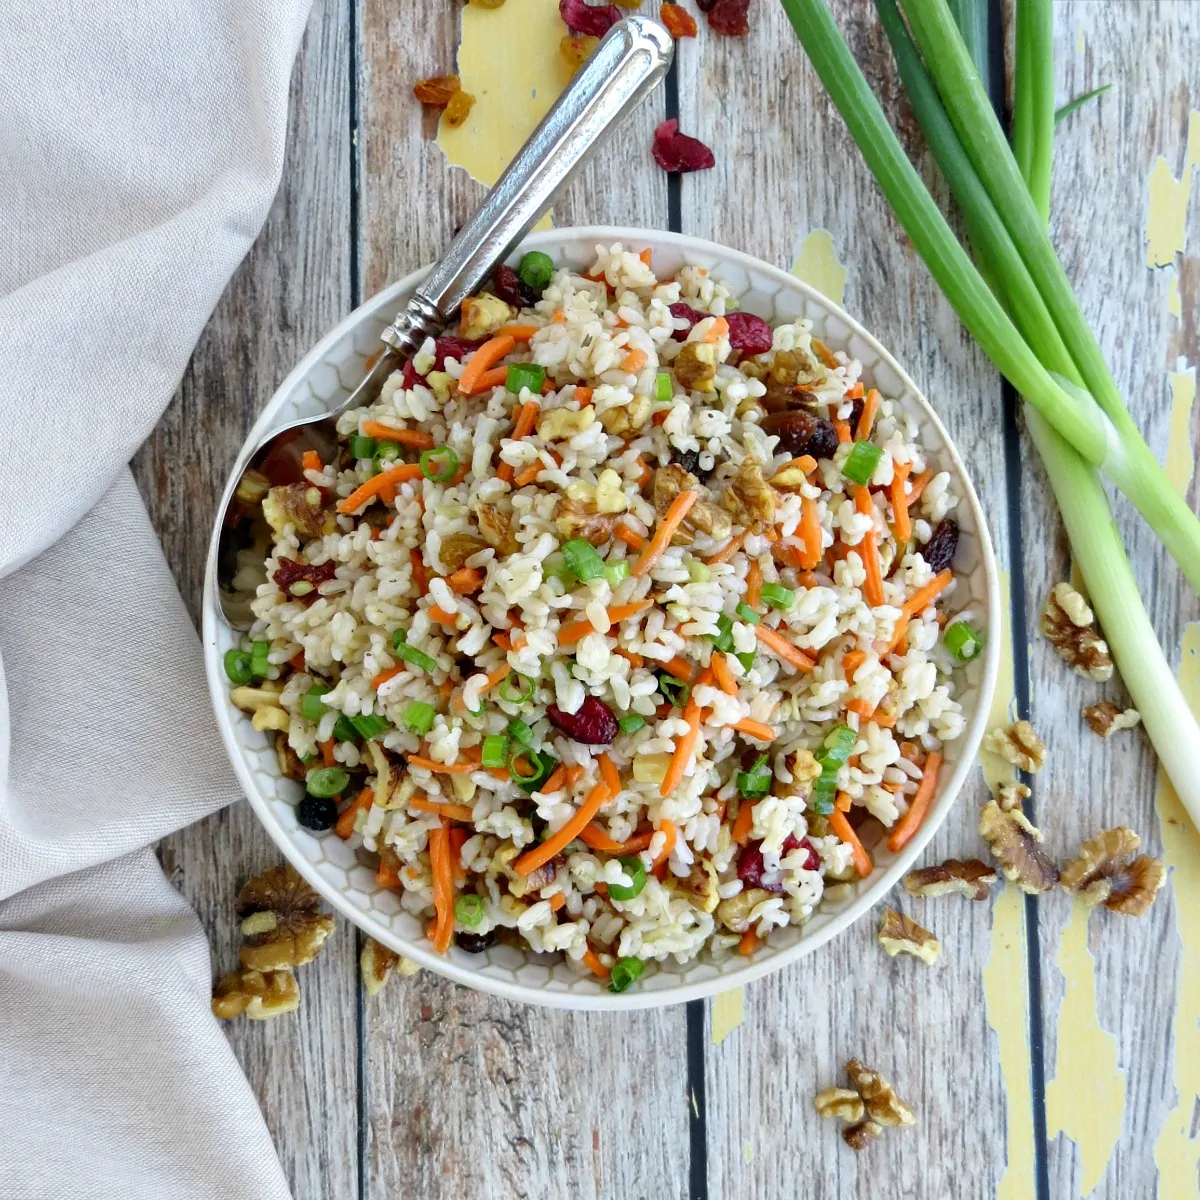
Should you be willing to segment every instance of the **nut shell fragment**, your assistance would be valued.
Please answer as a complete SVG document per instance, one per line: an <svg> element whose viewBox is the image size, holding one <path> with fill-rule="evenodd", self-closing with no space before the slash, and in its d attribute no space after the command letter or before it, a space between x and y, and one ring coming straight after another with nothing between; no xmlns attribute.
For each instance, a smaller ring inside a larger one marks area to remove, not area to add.
<svg viewBox="0 0 1200 1200"><path fill-rule="evenodd" d="M1041 848L1042 835L1018 809L1004 811L996 801L990 801L981 810L979 833L989 845L992 856L1000 866L1006 878L1015 883L1024 891L1033 894L1047 891L1054 887L1059 877L1058 870Z"/></svg>
<svg viewBox="0 0 1200 1200"><path fill-rule="evenodd" d="M998 877L994 869L978 859L960 860L950 859L939 865L911 871L903 879L904 888L911 894L928 898L954 893L958 893L975 900L986 900L989 895L989 885L997 881Z"/></svg>
<svg viewBox="0 0 1200 1200"><path fill-rule="evenodd" d="M941 952L941 945L935 936L910 918L894 909L888 907L883 913L877 939L889 956L894 957L901 953L910 954L929 965L933 964Z"/></svg>
<svg viewBox="0 0 1200 1200"><path fill-rule="evenodd" d="M1140 917L1152 906L1158 890L1165 884L1165 868L1159 860L1146 855L1133 856L1140 845L1140 837L1126 827L1116 827L1102 832L1082 845L1078 856L1063 867L1060 880L1066 889L1082 893L1089 906L1103 905L1113 911Z"/></svg>

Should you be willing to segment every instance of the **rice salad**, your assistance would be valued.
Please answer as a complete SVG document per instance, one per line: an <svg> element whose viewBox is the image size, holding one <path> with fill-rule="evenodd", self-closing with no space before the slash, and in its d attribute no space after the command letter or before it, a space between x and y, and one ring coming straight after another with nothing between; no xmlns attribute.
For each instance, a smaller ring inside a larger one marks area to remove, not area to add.
<svg viewBox="0 0 1200 1200"><path fill-rule="evenodd" d="M276 736L280 771L305 784L296 819L316 835L352 839L405 910L426 922L435 950L481 951L498 939L559 956L623 991L655 960L749 954L778 927L804 924L838 885L870 873L875 846L903 847L931 807L943 745L965 731L954 674L983 647L971 611L953 613L958 532L951 476L928 463L915 418L859 380L859 363L816 342L806 320L768 325L700 266L657 279L650 252L600 245L586 274L556 267L545 254L529 253L464 304L458 329L424 344L371 405L341 415L336 462L307 451L291 473L265 468L238 492L266 518L259 551L240 574L252 590L253 626L245 642L225 655L235 703Z"/></svg>

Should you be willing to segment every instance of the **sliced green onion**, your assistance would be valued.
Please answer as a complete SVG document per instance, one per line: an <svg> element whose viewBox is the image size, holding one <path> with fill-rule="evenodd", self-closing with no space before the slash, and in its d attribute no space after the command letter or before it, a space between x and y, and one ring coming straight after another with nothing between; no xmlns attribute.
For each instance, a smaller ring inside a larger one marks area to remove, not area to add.
<svg viewBox="0 0 1200 1200"><path fill-rule="evenodd" d="M470 893L461 895L455 900L454 913L457 922L470 928L476 928L482 923L484 908L483 898L477 894Z"/></svg>
<svg viewBox="0 0 1200 1200"><path fill-rule="evenodd" d="M655 380L655 400L662 402L672 401L673 396L673 386L668 372L657 372Z"/></svg>
<svg viewBox="0 0 1200 1200"><path fill-rule="evenodd" d="M732 632L733 620L723 613L717 617L717 633L713 635L707 635L718 651L725 653L734 652L734 647Z"/></svg>
<svg viewBox="0 0 1200 1200"><path fill-rule="evenodd" d="M525 285L540 293L550 282L553 276L554 267L552 259L541 251L530 251L523 255L517 269L518 276Z"/></svg>
<svg viewBox="0 0 1200 1200"><path fill-rule="evenodd" d="M646 724L645 718L638 714L630 714L618 720L618 726L621 732L625 734L632 734L637 732L643 728Z"/></svg>
<svg viewBox="0 0 1200 1200"><path fill-rule="evenodd" d="M674 707L683 708L688 702L691 692L691 686L686 681L661 673L658 677L658 690Z"/></svg>
<svg viewBox="0 0 1200 1200"><path fill-rule="evenodd" d="M336 722L333 731L333 736L336 741L357 742L359 738L358 732L345 714L340 714Z"/></svg>
<svg viewBox="0 0 1200 1200"><path fill-rule="evenodd" d="M585 539L577 538L566 542L562 547L563 559L575 578L582 582L586 582L604 575L604 563L594 547Z"/></svg>
<svg viewBox="0 0 1200 1200"><path fill-rule="evenodd" d="M394 654L403 661L428 673L433 673L437 668L437 661L423 652L402 642L400 645L394 647Z"/></svg>
<svg viewBox="0 0 1200 1200"><path fill-rule="evenodd" d="M448 446L442 445L422 452L419 461L420 470L425 477L434 482L442 483L447 482L453 478L457 470L459 462L456 452Z"/></svg>
<svg viewBox="0 0 1200 1200"><path fill-rule="evenodd" d="M710 571L707 565L696 559L688 559L687 568L690 582L707 582L710 577Z"/></svg>
<svg viewBox="0 0 1200 1200"><path fill-rule="evenodd" d="M505 702L515 704L522 704L528 701L533 697L536 687L536 681L529 677L511 671L500 683L497 693L499 699Z"/></svg>
<svg viewBox="0 0 1200 1200"><path fill-rule="evenodd" d="M256 641L252 643L250 668L253 676L260 677L267 677L270 668L269 657L270 641Z"/></svg>
<svg viewBox="0 0 1200 1200"><path fill-rule="evenodd" d="M622 559L607 563L604 568L604 574L610 586L615 589L619 583L629 576L630 566L627 559Z"/></svg>
<svg viewBox="0 0 1200 1200"><path fill-rule="evenodd" d="M747 604L743 602L738 604L736 610L736 614L742 622L754 625L760 624L761 620L761 616L757 613Z"/></svg>
<svg viewBox="0 0 1200 1200"><path fill-rule="evenodd" d="M489 735L483 740L481 755L481 764L486 768L507 767L509 739L506 735Z"/></svg>
<svg viewBox="0 0 1200 1200"><path fill-rule="evenodd" d="M756 651L748 651L746 652L737 652L735 656L747 672L751 669L756 657Z"/></svg>
<svg viewBox="0 0 1200 1200"><path fill-rule="evenodd" d="M749 772L739 772L736 777L736 786L741 795L748 799L758 799L767 794L773 780L773 772L767 763L768 755L763 753L757 759Z"/></svg>
<svg viewBox="0 0 1200 1200"><path fill-rule="evenodd" d="M377 445L376 438L362 435L352 435L349 440L350 453L356 459L370 459L375 456Z"/></svg>
<svg viewBox="0 0 1200 1200"><path fill-rule="evenodd" d="M397 649L407 641L407 631L402 628L397 628L393 631L391 640L393 649Z"/></svg>
<svg viewBox="0 0 1200 1200"><path fill-rule="evenodd" d="M321 697L331 689L325 686L318 685L311 688L304 696L301 701L300 707L301 717L311 721L318 721L326 710L326 706Z"/></svg>
<svg viewBox="0 0 1200 1200"><path fill-rule="evenodd" d="M508 763L510 779L527 794L531 794L539 789L549 778L558 764L558 760L544 752L525 751L519 754L514 754Z"/></svg>
<svg viewBox="0 0 1200 1200"><path fill-rule="evenodd" d="M519 719L513 719L507 727L508 736L515 742L522 746L527 746L533 743L533 731L527 723Z"/></svg>
<svg viewBox="0 0 1200 1200"><path fill-rule="evenodd" d="M543 577L547 579L557 579L567 585L574 583L574 576L569 567L565 562L560 554L549 556L542 564Z"/></svg>
<svg viewBox="0 0 1200 1200"><path fill-rule="evenodd" d="M619 859L624 871L630 876L632 881L630 885L608 884L608 891L611 898L620 901L626 901L636 898L643 890L647 881L647 874L644 862L639 856L626 856Z"/></svg>
<svg viewBox="0 0 1200 1200"><path fill-rule="evenodd" d="M377 736L392 728L391 723L385 718L377 714L360 714L349 719L360 736L367 740Z"/></svg>
<svg viewBox="0 0 1200 1200"><path fill-rule="evenodd" d="M788 610L794 602L795 594L792 590L773 582L762 583L761 595L764 602L772 608L779 610Z"/></svg>
<svg viewBox="0 0 1200 1200"><path fill-rule="evenodd" d="M863 487L869 484L882 457L883 451L881 447L866 441L855 441L840 471L844 478Z"/></svg>
<svg viewBox="0 0 1200 1200"><path fill-rule="evenodd" d="M320 798L327 798L339 795L349 784L349 773L340 767L321 767L310 770L306 776L306 789L309 795Z"/></svg>
<svg viewBox="0 0 1200 1200"><path fill-rule="evenodd" d="M837 777L840 769L847 761L857 740L857 734L848 726L839 724L830 733L815 754L816 762L823 768L820 777L815 781L808 803L810 809L820 815L827 815L833 811L837 787Z"/></svg>
<svg viewBox="0 0 1200 1200"><path fill-rule="evenodd" d="M383 464L395 461L401 456L401 448L398 442L391 441L382 441L378 443L373 457L377 465L382 469Z"/></svg>
<svg viewBox="0 0 1200 1200"><path fill-rule="evenodd" d="M545 377L545 370L543 366L531 363L521 363L508 365L505 385L508 392L518 396L523 388L528 388L532 393L540 395Z"/></svg>
<svg viewBox="0 0 1200 1200"><path fill-rule="evenodd" d="M411 730L419 735L424 735L431 729L436 717L436 708L427 702L413 701L405 709L401 718L404 725Z"/></svg>
<svg viewBox="0 0 1200 1200"><path fill-rule="evenodd" d="M609 978L609 991L616 993L622 993L641 977L644 971L644 962L636 957L622 957L615 962L611 970Z"/></svg>
<svg viewBox="0 0 1200 1200"><path fill-rule="evenodd" d="M241 686L248 684L253 677L252 662L252 654L248 651L236 648L231 648L225 652L223 662L227 676L234 685Z"/></svg>
<svg viewBox="0 0 1200 1200"><path fill-rule="evenodd" d="M983 649L983 639L981 634L965 620L956 620L947 626L943 635L946 648L956 660L965 663L977 657Z"/></svg>

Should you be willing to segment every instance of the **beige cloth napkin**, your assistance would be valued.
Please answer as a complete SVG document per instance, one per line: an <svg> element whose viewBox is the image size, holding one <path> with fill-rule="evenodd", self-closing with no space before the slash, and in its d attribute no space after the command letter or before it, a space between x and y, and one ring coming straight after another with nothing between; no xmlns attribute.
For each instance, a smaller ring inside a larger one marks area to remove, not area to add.
<svg viewBox="0 0 1200 1200"><path fill-rule="evenodd" d="M169 5L58 0L0 8L0 1199L286 1197L289 1191L255 1100L208 1006L212 970L199 920L165 880L148 844L239 797L209 711L198 644L126 464L166 407L213 306L264 220L281 174L291 68L307 16L308 0L175 0Z"/></svg>

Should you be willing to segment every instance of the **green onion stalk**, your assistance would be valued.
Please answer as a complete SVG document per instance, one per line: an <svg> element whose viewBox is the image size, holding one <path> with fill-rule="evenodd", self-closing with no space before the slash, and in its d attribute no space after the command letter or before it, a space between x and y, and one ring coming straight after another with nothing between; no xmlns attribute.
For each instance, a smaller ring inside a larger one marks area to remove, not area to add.
<svg viewBox="0 0 1200 1200"><path fill-rule="evenodd" d="M909 99L959 207L980 266L973 265L910 163L822 0L781 0L796 33L902 225L972 336L1026 399L1027 426L1049 474L1078 565L1118 666L1162 763L1192 819L1200 828L1200 773L1192 759L1200 732L1154 635L1096 469L1100 468L1138 506L1195 587L1200 587L1200 523L1174 492L1132 422L1070 289L1046 233L1054 124L1051 0L1018 0L1014 159L979 78L986 73L986 5L977 0L954 0L953 15L944 0L904 0L912 36L893 0L875 0Z"/></svg>

